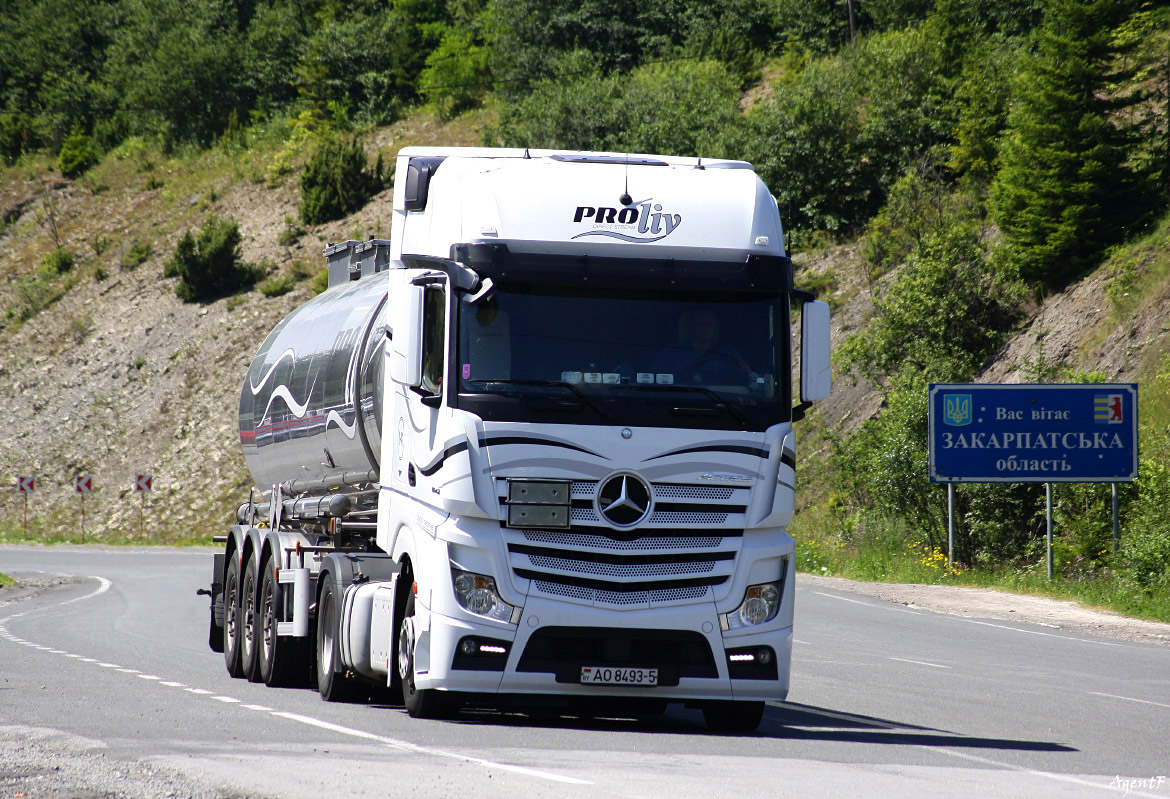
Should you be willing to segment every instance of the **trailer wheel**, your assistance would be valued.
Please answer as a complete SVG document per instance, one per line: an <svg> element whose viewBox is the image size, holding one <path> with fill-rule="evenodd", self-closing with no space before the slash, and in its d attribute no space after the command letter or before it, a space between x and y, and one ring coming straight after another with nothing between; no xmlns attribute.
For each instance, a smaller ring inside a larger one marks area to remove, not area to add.
<svg viewBox="0 0 1170 799"><path fill-rule="evenodd" d="M241 662L241 633L240 568L239 556L233 552L229 557L229 561L225 576L223 593L224 611L223 640L223 652L227 671L232 678L243 677Z"/></svg>
<svg viewBox="0 0 1170 799"><path fill-rule="evenodd" d="M757 729L762 719L765 706L764 701L729 701L708 703L702 707L703 715L709 729L720 732L751 732Z"/></svg>
<svg viewBox="0 0 1170 799"><path fill-rule="evenodd" d="M269 687L278 687L298 685L308 680L306 640L289 637L280 638L277 634L277 624L283 619L283 591L277 580L275 559L270 556L265 561L256 621L257 627L253 637L258 647L258 668L260 679Z"/></svg>
<svg viewBox="0 0 1170 799"><path fill-rule="evenodd" d="M415 682L415 651L417 643L414 626L415 608L415 598L412 591L407 600L404 615L399 631L396 664L402 688L403 703L410 716L416 718L435 719L449 717L454 709L440 692L432 689L417 689Z"/></svg>
<svg viewBox="0 0 1170 799"><path fill-rule="evenodd" d="M260 682L260 675L258 665L258 649L256 635L258 630L257 619L257 565L254 557L249 557L243 580L241 595L241 613L238 622L241 643L240 652L242 674L251 682Z"/></svg>
<svg viewBox="0 0 1170 799"><path fill-rule="evenodd" d="M338 631L338 599L332 578L325 577L318 601L316 645L316 673L318 689L324 701L337 702L350 701L355 695L355 686L338 667L336 639Z"/></svg>

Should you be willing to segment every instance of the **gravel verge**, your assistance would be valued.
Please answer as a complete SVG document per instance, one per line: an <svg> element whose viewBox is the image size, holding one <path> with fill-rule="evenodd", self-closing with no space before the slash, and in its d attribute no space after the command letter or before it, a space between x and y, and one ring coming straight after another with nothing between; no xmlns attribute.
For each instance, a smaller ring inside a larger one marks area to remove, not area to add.
<svg viewBox="0 0 1170 799"><path fill-rule="evenodd" d="M182 797L192 799L232 799L238 795L200 784L179 774L139 761L126 761L106 756L100 742L45 728L0 724L0 796L21 799L157 799L163 797Z"/></svg>

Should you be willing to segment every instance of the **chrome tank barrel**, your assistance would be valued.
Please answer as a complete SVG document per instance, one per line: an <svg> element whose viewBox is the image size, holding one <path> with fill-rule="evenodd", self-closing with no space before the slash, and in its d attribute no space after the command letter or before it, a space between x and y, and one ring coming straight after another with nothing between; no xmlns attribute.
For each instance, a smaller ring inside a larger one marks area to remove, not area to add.
<svg viewBox="0 0 1170 799"><path fill-rule="evenodd" d="M251 364L242 389L239 412L240 436L247 464L257 486L267 491L276 483L285 483L285 493L319 493L342 486L357 486L377 481L382 429L386 297L389 283L385 272L333 288L297 308L270 332Z"/></svg>

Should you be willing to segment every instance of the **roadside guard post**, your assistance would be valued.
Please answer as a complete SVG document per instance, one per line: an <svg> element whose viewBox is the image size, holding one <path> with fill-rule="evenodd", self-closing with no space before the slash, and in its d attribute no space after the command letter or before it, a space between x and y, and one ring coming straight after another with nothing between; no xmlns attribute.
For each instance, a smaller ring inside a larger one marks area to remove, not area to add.
<svg viewBox="0 0 1170 799"><path fill-rule="evenodd" d="M953 488L955 483L1046 483L1048 578L1052 578L1051 484L1055 482L1105 482L1113 485L1114 548L1116 552L1118 531L1116 493L1119 482L1132 482L1138 474L1138 384L931 384L929 388L929 446L930 482L948 484L949 562L953 554Z"/></svg>
<svg viewBox="0 0 1170 799"><path fill-rule="evenodd" d="M23 499L22 535L27 539L27 523L29 495L35 491L36 487L36 479L35 475L17 475L17 488Z"/></svg>

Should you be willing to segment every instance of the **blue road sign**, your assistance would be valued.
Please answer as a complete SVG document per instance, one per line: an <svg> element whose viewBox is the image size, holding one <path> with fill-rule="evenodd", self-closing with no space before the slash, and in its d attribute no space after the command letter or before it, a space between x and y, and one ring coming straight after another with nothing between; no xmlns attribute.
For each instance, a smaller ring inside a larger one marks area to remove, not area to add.
<svg viewBox="0 0 1170 799"><path fill-rule="evenodd" d="M930 481L940 482L1129 482L1138 476L1137 384L931 384L929 399Z"/></svg>

